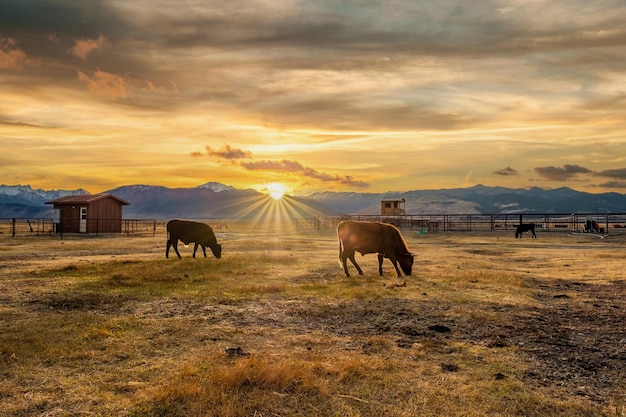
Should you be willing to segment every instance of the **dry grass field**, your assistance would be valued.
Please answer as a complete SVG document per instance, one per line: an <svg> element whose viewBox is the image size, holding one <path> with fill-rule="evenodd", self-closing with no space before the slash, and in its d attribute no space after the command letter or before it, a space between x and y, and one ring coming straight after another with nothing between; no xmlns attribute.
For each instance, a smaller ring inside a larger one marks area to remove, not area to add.
<svg viewBox="0 0 626 417"><path fill-rule="evenodd" d="M570 237L563 233L538 233L538 239L514 239L513 233L403 233L416 258L413 277L398 279L386 260L384 277L377 277L377 256L358 257L366 275L346 278L338 266L338 247L334 231L248 230L233 226L216 234L223 245L223 258L191 258L192 247L182 249L183 260L165 258L165 237L23 237L0 240L0 416L399 416L626 416L626 236L614 234L602 240L592 236Z"/></svg>

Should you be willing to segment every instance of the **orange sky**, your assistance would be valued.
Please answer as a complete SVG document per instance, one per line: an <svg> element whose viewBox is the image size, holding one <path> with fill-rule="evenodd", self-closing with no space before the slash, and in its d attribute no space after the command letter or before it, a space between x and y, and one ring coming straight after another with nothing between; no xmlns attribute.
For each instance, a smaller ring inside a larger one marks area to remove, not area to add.
<svg viewBox="0 0 626 417"><path fill-rule="evenodd" d="M592 2L575 0L491 1L311 1L270 0L226 2L220 1L14 1L0 2L0 183L48 189L84 188L94 193L133 183L190 188L213 180L240 188L262 188L268 183L281 182L293 193L329 190L376 192L465 187L479 184L512 187L572 188L588 192L626 191L626 4L621 1Z"/></svg>

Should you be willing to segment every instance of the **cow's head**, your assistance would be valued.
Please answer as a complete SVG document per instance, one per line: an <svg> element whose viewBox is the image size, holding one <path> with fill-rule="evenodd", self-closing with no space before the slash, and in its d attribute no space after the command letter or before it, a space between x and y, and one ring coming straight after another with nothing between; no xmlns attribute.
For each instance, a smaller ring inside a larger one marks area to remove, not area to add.
<svg viewBox="0 0 626 417"><path fill-rule="evenodd" d="M411 253L407 253L402 256L398 258L399 263L403 272L408 276L412 276L412 266L414 262L414 255Z"/></svg>
<svg viewBox="0 0 626 417"><path fill-rule="evenodd" d="M221 244L212 244L210 247L211 250L214 255L217 259L219 259L221 258L222 246Z"/></svg>

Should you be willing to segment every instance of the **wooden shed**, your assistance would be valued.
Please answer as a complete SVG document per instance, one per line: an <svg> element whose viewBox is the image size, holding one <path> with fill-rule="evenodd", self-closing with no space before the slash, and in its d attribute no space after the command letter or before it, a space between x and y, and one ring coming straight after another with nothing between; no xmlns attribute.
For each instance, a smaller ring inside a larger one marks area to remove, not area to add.
<svg viewBox="0 0 626 417"><path fill-rule="evenodd" d="M58 233L121 233L122 229L122 207L130 204L124 200L111 194L102 193L100 194L73 195L64 197L46 202L46 204L53 204L53 218L55 225L55 231Z"/></svg>
<svg viewBox="0 0 626 417"><path fill-rule="evenodd" d="M385 199L381 201L381 215L385 216L386 215L396 216L399 215L405 215L405 207L404 209L405 199L403 198L399 199Z"/></svg>

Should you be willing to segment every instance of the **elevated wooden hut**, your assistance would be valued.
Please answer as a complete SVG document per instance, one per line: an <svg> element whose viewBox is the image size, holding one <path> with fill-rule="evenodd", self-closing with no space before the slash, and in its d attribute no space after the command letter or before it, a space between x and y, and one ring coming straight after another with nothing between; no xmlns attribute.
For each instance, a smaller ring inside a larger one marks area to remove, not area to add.
<svg viewBox="0 0 626 417"><path fill-rule="evenodd" d="M381 215L386 216L388 215L391 216L405 215L405 207L404 209L405 199L403 198L399 199L383 199L381 202Z"/></svg>

